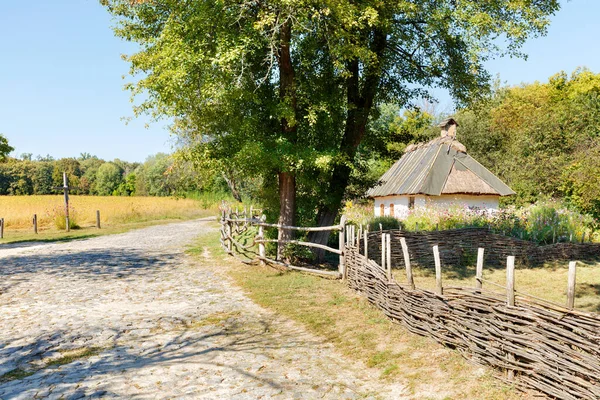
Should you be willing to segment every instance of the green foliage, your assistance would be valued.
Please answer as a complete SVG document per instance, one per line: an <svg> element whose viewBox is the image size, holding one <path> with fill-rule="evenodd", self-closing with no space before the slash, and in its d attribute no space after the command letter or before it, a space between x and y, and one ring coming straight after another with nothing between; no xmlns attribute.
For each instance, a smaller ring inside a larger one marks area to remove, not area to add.
<svg viewBox="0 0 600 400"><path fill-rule="evenodd" d="M153 118L175 118L173 129L185 145L196 163L237 181L255 177L262 186L255 192L272 211L277 209L277 175L283 173L295 176L296 186L290 195L296 195L298 223L314 221L315 209L336 215L349 183L351 194L366 185L367 159L358 152L359 144L374 134L367 124L380 104L393 103L403 107L428 94L424 87L444 86L461 102L468 102L485 88L489 77L483 66L484 61L500 54L521 56L519 49L528 37L544 34L550 17L559 7L558 0L488 2L472 1L446 2L385 0L356 2L347 0L318 2L269 0L264 2L208 2L101 0L117 21L115 35L138 44L139 51L127 57L135 81L128 85L133 96L141 95L141 102L133 108L136 114L149 113ZM398 154L412 132L422 130L423 116L409 114L391 132L395 140L388 146L373 146L389 154ZM156 190L148 183L146 191Z"/></svg>
<svg viewBox="0 0 600 400"><path fill-rule="evenodd" d="M98 169L96 177L96 182L95 186L96 192L100 195L113 195L117 190L123 179L123 170L119 166L112 162L108 162L101 165Z"/></svg>
<svg viewBox="0 0 600 400"><path fill-rule="evenodd" d="M556 202L548 201L541 201L528 206L517 208L513 206L502 209L498 212L493 214L457 205L450 207L431 207L418 208L411 212L403 222L405 228L410 231L424 231L488 227L496 232L526 240L531 240L541 244L579 240L585 232L587 237L600 227L592 216L573 211Z"/></svg>
<svg viewBox="0 0 600 400"><path fill-rule="evenodd" d="M11 153L15 149L9 145L8 141L4 135L0 134L0 162L1 162L5 161L9 153Z"/></svg>
<svg viewBox="0 0 600 400"><path fill-rule="evenodd" d="M368 222L369 231L380 231L380 224L383 230L400 229L401 225L402 226L399 220L391 216L379 216L381 217L376 217L372 219Z"/></svg>
<svg viewBox="0 0 600 400"><path fill-rule="evenodd" d="M536 83L514 87L496 87L492 95L469 108L461 110L456 117L460 125L457 138L466 145L468 152L517 191L517 196L505 199L510 203L521 205L551 197L562 198L582 212L600 217L600 128L597 121L600 116L600 75L584 69L577 69L569 76L562 72L552 77L545 83Z"/></svg>

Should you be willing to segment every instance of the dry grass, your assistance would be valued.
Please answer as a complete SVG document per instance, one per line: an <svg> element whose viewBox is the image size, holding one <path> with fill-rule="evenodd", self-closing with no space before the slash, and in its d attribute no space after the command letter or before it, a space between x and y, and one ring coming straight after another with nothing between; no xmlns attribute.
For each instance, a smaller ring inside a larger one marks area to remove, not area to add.
<svg viewBox="0 0 600 400"><path fill-rule="evenodd" d="M280 314L303 324L307 329L331 343L348 358L359 360L369 367L379 370L382 386L391 381L400 382L409 388L413 399L519 399L528 397L516 392L491 376L491 370L471 365L456 352L445 348L429 339L412 334L401 326L394 324L382 313L339 281L328 280L296 272L282 273L267 267L247 266L225 256L219 246L217 234L206 234L201 237L197 245L191 252L197 254L200 262L216 262L227 267L227 271L255 302ZM212 258L206 258L207 251L211 253Z"/></svg>
<svg viewBox="0 0 600 400"><path fill-rule="evenodd" d="M177 199L165 197L128 197L106 196L83 196L71 195L70 202L75 220L82 227L95 225L96 217L96 210L100 210L102 224L106 225L162 219L172 219L197 216L201 213L200 207L197 201L189 199ZM5 229L27 229L31 227L33 215L38 214L38 225L41 230L54 228L54 220L56 212L62 215L64 208L64 196L52 195L50 196L0 196L0 217L5 217Z"/></svg>
<svg viewBox="0 0 600 400"><path fill-rule="evenodd" d="M524 292L561 305L566 305L568 263L555 263L537 267L517 266L515 273L515 287L517 291ZM575 308L583 311L600 312L600 263L583 263L579 262L577 266L577 276ZM446 267L442 266L443 286L475 287L475 266L457 267ZM435 289L435 272L430 268L414 268L414 279L417 287L431 290ZM484 279L505 287L506 277L506 272L505 268L484 268ZM399 282L404 282L406 278L403 270L394 270L395 279ZM484 287L501 292L503 289L484 283Z"/></svg>

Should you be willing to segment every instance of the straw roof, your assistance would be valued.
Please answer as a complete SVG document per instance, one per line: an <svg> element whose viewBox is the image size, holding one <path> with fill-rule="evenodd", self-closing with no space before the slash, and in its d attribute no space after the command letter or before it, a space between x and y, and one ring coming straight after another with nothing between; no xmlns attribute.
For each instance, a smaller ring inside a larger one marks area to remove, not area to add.
<svg viewBox="0 0 600 400"><path fill-rule="evenodd" d="M404 154L380 179L379 185L366 192L369 197L378 197L394 195L412 195L421 194L435 196L447 194L493 195L504 196L516 194L509 187L487 169L466 153L466 148L452 136L441 136L427 143L422 143L408 146Z"/></svg>

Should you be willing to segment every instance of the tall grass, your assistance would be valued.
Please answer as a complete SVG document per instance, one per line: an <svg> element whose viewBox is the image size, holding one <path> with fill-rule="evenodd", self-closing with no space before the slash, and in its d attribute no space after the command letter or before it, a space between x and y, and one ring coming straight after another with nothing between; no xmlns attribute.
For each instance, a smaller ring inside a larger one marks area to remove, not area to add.
<svg viewBox="0 0 600 400"><path fill-rule="evenodd" d="M219 200L215 199L211 202L202 202L192 199L179 199L164 197L128 197L106 196L86 196L72 195L70 198L71 214L75 216L77 224L83 227L96 225L96 210L100 211L102 225L116 225L134 222L142 222L165 219L184 219L204 216L218 213ZM10 229L23 229L31 227L33 215L37 213L39 229L48 229L55 228L55 220L64 216L61 212L64 208L64 197L59 195L49 196L33 195L35 196L0 196L0 218L5 218L5 228Z"/></svg>

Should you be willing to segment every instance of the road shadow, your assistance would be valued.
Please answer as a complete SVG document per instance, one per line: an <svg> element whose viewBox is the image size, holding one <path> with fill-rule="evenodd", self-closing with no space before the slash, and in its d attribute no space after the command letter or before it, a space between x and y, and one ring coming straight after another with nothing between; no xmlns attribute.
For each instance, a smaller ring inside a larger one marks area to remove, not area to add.
<svg viewBox="0 0 600 400"><path fill-rule="evenodd" d="M137 371L160 368L172 369L175 365L193 366L205 371L227 370L234 381L242 379L255 381L260 386L266 386L281 391L290 383L284 372L273 368L264 374L258 369L253 371L237 359L246 360L253 355L260 359L270 352L285 349L302 352L302 348L312 348L321 344L319 340L295 340L304 334L300 328L285 327L284 337L293 337L295 341L282 340L282 335L276 335L276 339L269 333L276 330L268 319L259 319L250 324L237 318L229 318L214 325L190 326L183 323L166 332L156 331L139 334L134 331L111 331L111 341L103 344L104 350L90 358L78 359L59 367L54 365L39 368L32 367L50 353L70 348L69 343L81 342L82 337L62 331L48 333L25 345L0 344L0 398L10 398L18 393L43 392L47 389L52 389L52 396L69 398L76 393L91 398L98 396L105 398L123 396L123 393L112 393L111 386L112 380L124 374L129 375L129 385L134 384ZM2 382L2 373L15 370L34 371L31 375ZM185 383L165 375L157 375L166 385L178 385ZM190 377L206 383L214 375L197 375L198 370ZM139 392L136 396L148 395L161 397L160 390L155 387L147 393ZM143 346L147 342L159 342L153 346ZM189 383L198 386L198 381ZM24 338L14 338L16 342Z"/></svg>
<svg viewBox="0 0 600 400"><path fill-rule="evenodd" d="M146 276L164 271L164 269L176 266L181 253L174 251L161 250L160 252L150 253L142 250L126 249L95 249L79 251L63 250L50 255L45 254L41 255L32 254L11 256L0 258L0 280L9 278L18 278L18 275L41 273L60 276L80 276L89 279L103 279L124 278L142 274Z"/></svg>

